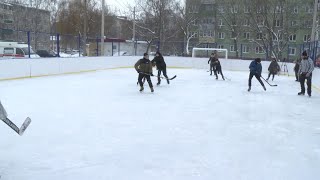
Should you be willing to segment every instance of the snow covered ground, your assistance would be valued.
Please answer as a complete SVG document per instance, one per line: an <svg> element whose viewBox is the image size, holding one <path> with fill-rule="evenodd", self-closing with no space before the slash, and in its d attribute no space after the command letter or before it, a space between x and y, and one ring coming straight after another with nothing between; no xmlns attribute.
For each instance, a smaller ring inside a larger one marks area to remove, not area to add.
<svg viewBox="0 0 320 180"><path fill-rule="evenodd" d="M247 92L247 72L224 71L225 75L232 81L215 80L205 70L185 69L168 69L168 74L171 78L175 73L178 77L168 86L163 80L161 86L156 86L153 94L147 86L144 92L140 93L136 84L137 74L133 69L116 69L91 73L47 77L0 82L0 98L11 119L20 126L26 116L30 116L33 122L22 137L17 135L3 123L0 123L0 170L1 180L107 180L220 180L317 180L320 176L320 113L319 109L320 93L313 89L313 98L297 96L299 85L292 77L276 76L274 83L279 87L268 87L266 93L254 78L252 92ZM157 83L154 77L153 84Z"/></svg>

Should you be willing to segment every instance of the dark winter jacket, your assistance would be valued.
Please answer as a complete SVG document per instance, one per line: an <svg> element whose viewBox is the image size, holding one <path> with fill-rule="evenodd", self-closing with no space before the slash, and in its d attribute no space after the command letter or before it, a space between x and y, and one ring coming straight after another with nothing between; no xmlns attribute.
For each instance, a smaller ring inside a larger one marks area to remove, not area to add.
<svg viewBox="0 0 320 180"><path fill-rule="evenodd" d="M166 64L163 57L160 53L159 54L158 52L159 56L156 56L152 61L153 64L156 64L157 69L160 70L164 70L166 68Z"/></svg>
<svg viewBox="0 0 320 180"><path fill-rule="evenodd" d="M152 64L150 60L148 59L143 58L143 59L138 60L135 65L134 68L135 66L136 71L145 73L150 74L152 74Z"/></svg>
<svg viewBox="0 0 320 180"><path fill-rule="evenodd" d="M253 73L261 76L262 71L262 67L261 63L255 62L257 61L252 61L250 64L249 68L251 73Z"/></svg>
<svg viewBox="0 0 320 180"><path fill-rule="evenodd" d="M276 74L280 71L280 67L278 63L276 61L272 61L269 66L268 69L268 71L272 74Z"/></svg>
<svg viewBox="0 0 320 180"><path fill-rule="evenodd" d="M218 58L217 55L213 55L215 56L209 58L208 63L208 64L211 63L209 64L214 64L216 60L217 62Z"/></svg>
<svg viewBox="0 0 320 180"><path fill-rule="evenodd" d="M221 71L221 64L218 58L215 58L213 62L213 65L217 71Z"/></svg>
<svg viewBox="0 0 320 180"><path fill-rule="evenodd" d="M298 61L297 60L294 67L294 71L298 73L300 66L300 62Z"/></svg>

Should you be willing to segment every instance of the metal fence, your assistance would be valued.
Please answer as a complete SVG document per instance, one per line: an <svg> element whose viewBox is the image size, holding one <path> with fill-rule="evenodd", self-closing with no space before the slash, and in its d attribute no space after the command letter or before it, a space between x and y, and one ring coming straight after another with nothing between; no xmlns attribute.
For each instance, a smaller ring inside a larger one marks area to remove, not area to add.
<svg viewBox="0 0 320 180"><path fill-rule="evenodd" d="M141 56L147 50L152 53L159 51L166 56L191 56L192 48L196 47L205 48L221 48L228 49L229 55L228 53L229 59L235 58L238 59L253 59L258 57L264 60L270 60L267 58L271 57L270 50L265 51L257 49L257 43L242 43L235 47L234 44L220 43L199 43L196 41L190 41L188 47L190 53L188 54L186 49L187 43L184 41L165 41L167 42L154 41L149 44L145 41L131 41L113 38L105 38L104 49L105 50L101 51L101 41L100 36L91 37L87 37L86 44L84 46L84 37L80 34L61 34L57 33L35 32L19 30L12 30L8 33L8 29L4 29L0 28L0 41L15 42L23 43L28 45L28 48L33 49L35 52L45 50L61 57L99 56L103 53L104 56L113 56L134 55ZM296 44L292 43L282 50L281 57L286 59L287 62L292 62L301 57L301 53L306 50L317 66L320 66L320 41L313 42L309 42L301 44ZM205 57L209 57L211 53L210 51L205 51L196 55L198 56ZM30 58L30 53L31 53L29 49L28 55Z"/></svg>

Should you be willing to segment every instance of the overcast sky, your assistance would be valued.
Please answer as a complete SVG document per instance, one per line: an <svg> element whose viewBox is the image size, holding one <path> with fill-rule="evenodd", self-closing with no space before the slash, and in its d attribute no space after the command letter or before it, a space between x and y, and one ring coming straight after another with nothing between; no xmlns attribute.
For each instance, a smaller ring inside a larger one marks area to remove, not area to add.
<svg viewBox="0 0 320 180"><path fill-rule="evenodd" d="M134 6L136 1L138 0L105 0L106 5L109 5L112 10L116 9L120 10L118 9L123 10L124 8L124 11L127 11L128 7L128 4L132 6ZM184 2L184 0L179 0L182 2Z"/></svg>

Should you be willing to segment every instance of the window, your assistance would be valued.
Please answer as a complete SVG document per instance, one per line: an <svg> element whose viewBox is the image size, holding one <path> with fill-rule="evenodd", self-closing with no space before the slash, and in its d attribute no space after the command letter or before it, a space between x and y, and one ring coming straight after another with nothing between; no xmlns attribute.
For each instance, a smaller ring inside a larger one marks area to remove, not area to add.
<svg viewBox="0 0 320 180"><path fill-rule="evenodd" d="M224 49L224 46L222 45L218 45L218 49Z"/></svg>
<svg viewBox="0 0 320 180"><path fill-rule="evenodd" d="M279 34L273 34L272 39L274 41L282 40L282 34L278 33Z"/></svg>
<svg viewBox="0 0 320 180"><path fill-rule="evenodd" d="M219 21L219 26L224 26L223 21L221 18Z"/></svg>
<svg viewBox="0 0 320 180"><path fill-rule="evenodd" d="M263 17L259 16L257 18L257 23L259 27L264 26L264 21Z"/></svg>
<svg viewBox="0 0 320 180"><path fill-rule="evenodd" d="M257 13L263 13L264 11L264 7L262 6L258 6L257 9Z"/></svg>
<svg viewBox="0 0 320 180"><path fill-rule="evenodd" d="M234 26L237 26L236 21L234 21L230 22L233 23L230 25Z"/></svg>
<svg viewBox="0 0 320 180"><path fill-rule="evenodd" d="M234 14L238 12L238 7L236 6L234 6L230 8L231 13L232 13Z"/></svg>
<svg viewBox="0 0 320 180"><path fill-rule="evenodd" d="M218 35L219 40L220 39L224 39L225 37L225 33L223 32L219 32Z"/></svg>
<svg viewBox="0 0 320 180"><path fill-rule="evenodd" d="M281 6L276 6L275 13L280 13L284 10L283 9Z"/></svg>
<svg viewBox="0 0 320 180"><path fill-rule="evenodd" d="M4 48L4 54L7 55L13 55L14 53L14 48Z"/></svg>
<svg viewBox="0 0 320 180"><path fill-rule="evenodd" d="M16 54L22 56L24 56L24 53L22 49L18 48L16 48Z"/></svg>
<svg viewBox="0 0 320 180"><path fill-rule="evenodd" d="M310 41L310 35L304 35L304 42L306 42Z"/></svg>
<svg viewBox="0 0 320 180"><path fill-rule="evenodd" d="M289 55L296 55L296 48L293 48L289 47Z"/></svg>
<svg viewBox="0 0 320 180"><path fill-rule="evenodd" d="M249 47L244 45L243 47L242 45L242 52L245 53L249 53Z"/></svg>
<svg viewBox="0 0 320 180"><path fill-rule="evenodd" d="M257 40L262 40L263 38L263 34L261 33L257 33Z"/></svg>
<svg viewBox="0 0 320 180"><path fill-rule="evenodd" d="M237 35L237 32L236 34L233 30L233 32L231 32L231 37L230 35L231 39L236 39Z"/></svg>
<svg viewBox="0 0 320 180"><path fill-rule="evenodd" d="M201 37L212 37L213 35L212 31L205 31L201 32L200 30L199 35Z"/></svg>
<svg viewBox="0 0 320 180"><path fill-rule="evenodd" d="M249 32L245 32L244 35L244 39L250 39L250 33Z"/></svg>
<svg viewBox="0 0 320 180"><path fill-rule="evenodd" d="M213 6L211 5L206 5L205 8L206 11L212 11L213 10Z"/></svg>
<svg viewBox="0 0 320 180"><path fill-rule="evenodd" d="M190 32L188 37L197 37L198 33L199 32Z"/></svg>
<svg viewBox="0 0 320 180"><path fill-rule="evenodd" d="M304 23L304 27L309 28L313 27L312 26L312 21L310 20L305 20Z"/></svg>
<svg viewBox="0 0 320 180"><path fill-rule="evenodd" d="M274 20L274 26L276 27L280 27L281 25L281 21L279 20Z"/></svg>
<svg viewBox="0 0 320 180"><path fill-rule="evenodd" d="M296 14L298 14L298 7L294 7L293 9L293 13Z"/></svg>
<svg viewBox="0 0 320 180"><path fill-rule="evenodd" d="M198 23L198 20L196 19L197 20L193 20L192 23L195 27Z"/></svg>
<svg viewBox="0 0 320 180"><path fill-rule="evenodd" d="M292 41L290 42L295 41L296 41L296 34L293 34L289 36L289 41Z"/></svg>
<svg viewBox="0 0 320 180"><path fill-rule="evenodd" d="M244 19L243 22L243 26L249 26L250 24L250 23L249 19Z"/></svg>
<svg viewBox="0 0 320 180"><path fill-rule="evenodd" d="M294 21L291 21L291 26L296 26L297 25L297 21L296 20L292 20Z"/></svg>
<svg viewBox="0 0 320 180"><path fill-rule="evenodd" d="M219 7L218 8L219 13L224 13L224 7L221 6Z"/></svg>
<svg viewBox="0 0 320 180"><path fill-rule="evenodd" d="M213 24L213 20L214 22L213 18L203 18L202 21L204 24Z"/></svg>
<svg viewBox="0 0 320 180"><path fill-rule="evenodd" d="M250 10L249 6L244 6L244 13L250 13Z"/></svg>
<svg viewBox="0 0 320 180"><path fill-rule="evenodd" d="M256 54L263 54L264 52L263 48L259 46L257 47L256 48Z"/></svg>
<svg viewBox="0 0 320 180"><path fill-rule="evenodd" d="M312 13L313 11L313 7L307 5L305 8L307 14L308 13Z"/></svg>
<svg viewBox="0 0 320 180"><path fill-rule="evenodd" d="M197 5L191 5L189 9L189 13L198 13L198 9Z"/></svg>
<svg viewBox="0 0 320 180"><path fill-rule="evenodd" d="M234 45L231 45L230 48L230 52L235 52L235 48Z"/></svg>

